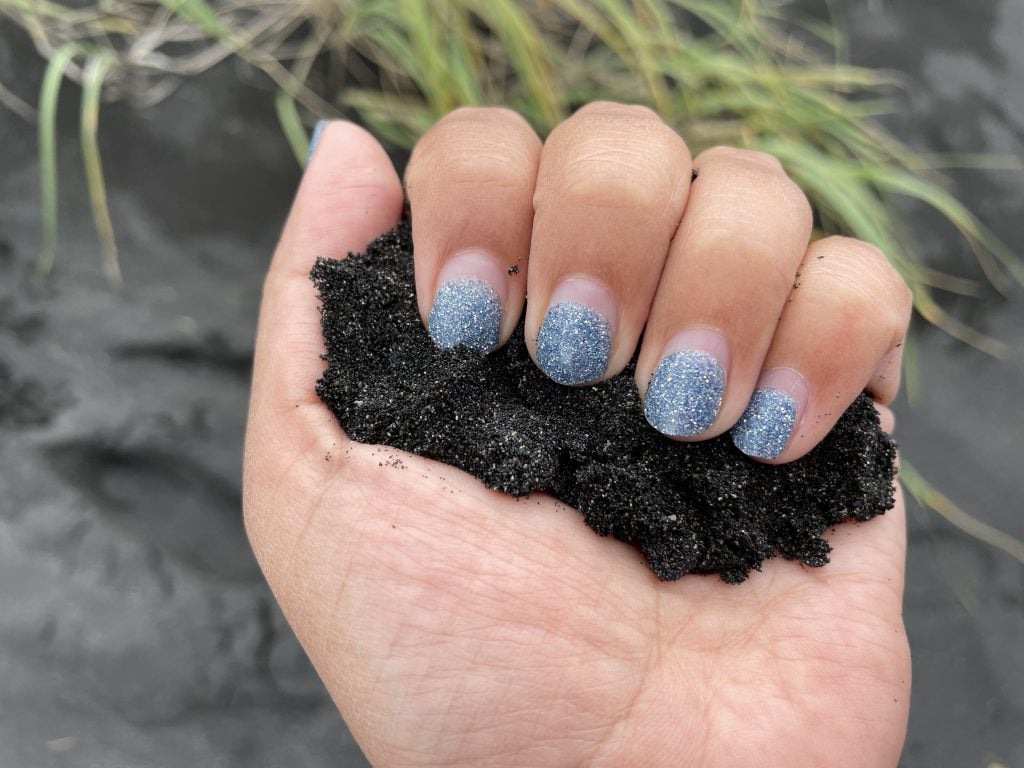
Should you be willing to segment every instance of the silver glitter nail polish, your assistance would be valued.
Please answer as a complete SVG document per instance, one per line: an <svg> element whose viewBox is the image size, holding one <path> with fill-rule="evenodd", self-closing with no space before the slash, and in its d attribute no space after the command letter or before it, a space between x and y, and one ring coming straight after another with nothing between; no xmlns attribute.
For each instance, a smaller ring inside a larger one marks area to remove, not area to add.
<svg viewBox="0 0 1024 768"><path fill-rule="evenodd" d="M697 350L680 350L663 358L651 380L644 402L645 415L649 423L656 429L666 435L680 437L697 435L707 430L715 421L721 404L726 382L726 374L718 360L708 352Z"/></svg>
<svg viewBox="0 0 1024 768"><path fill-rule="evenodd" d="M484 355L494 350L499 340L502 309L498 295L489 284L475 277L462 277L443 284L437 292L428 322L429 333L438 346L444 348L464 346Z"/></svg>
<svg viewBox="0 0 1024 768"><path fill-rule="evenodd" d="M744 413L731 431L732 440L738 449L752 457L768 459L776 458L785 450L795 426L797 414L797 405L793 398L776 389L765 387L755 391Z"/></svg>
<svg viewBox="0 0 1024 768"><path fill-rule="evenodd" d="M328 120L320 120L317 123L311 136L307 153L306 164L308 166L313 157L317 147L322 137L324 131L328 124Z"/></svg>
<svg viewBox="0 0 1024 768"><path fill-rule="evenodd" d="M607 319L586 305L573 302L563 302L552 306L548 309L537 340L537 360L540 367L549 377L560 384L579 385L595 381L605 373L609 361L611 345L611 330Z"/></svg>

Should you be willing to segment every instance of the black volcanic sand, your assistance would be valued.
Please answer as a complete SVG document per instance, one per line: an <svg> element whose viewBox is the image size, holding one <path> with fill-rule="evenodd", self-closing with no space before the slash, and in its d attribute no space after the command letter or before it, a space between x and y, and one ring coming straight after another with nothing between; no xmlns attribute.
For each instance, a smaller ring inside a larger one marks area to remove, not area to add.
<svg viewBox="0 0 1024 768"><path fill-rule="evenodd" d="M329 365L316 389L353 440L387 445L447 463L473 474L490 487L517 497L541 490L578 509L594 532L636 544L659 579L672 581L688 573L718 573L725 582L740 583L766 559L777 555L815 567L826 565L831 547L821 537L824 531L846 520L866 521L892 507L896 449L866 394L858 397L820 446L798 461L776 467L754 462L738 451L726 435L704 442L682 443L664 438L646 423L633 379L633 366L607 382L588 388L567 388L550 381L529 358L521 326L507 345L483 359L468 350L439 351L423 328L416 308L410 228L406 222L369 245L366 253L341 261L318 258L311 275L322 300L322 323Z"/></svg>

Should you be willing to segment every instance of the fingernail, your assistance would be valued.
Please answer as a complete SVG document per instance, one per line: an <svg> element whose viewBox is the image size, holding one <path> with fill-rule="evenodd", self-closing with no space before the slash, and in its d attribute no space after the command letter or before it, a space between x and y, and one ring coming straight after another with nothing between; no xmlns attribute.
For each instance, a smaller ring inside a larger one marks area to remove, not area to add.
<svg viewBox="0 0 1024 768"><path fill-rule="evenodd" d="M649 423L663 434L675 437L687 437L700 434L709 429L717 418L726 386L728 351L724 337L720 332L709 329L691 329L677 334L669 340L662 359L651 379L644 401L644 412Z"/></svg>
<svg viewBox="0 0 1024 768"><path fill-rule="evenodd" d="M442 348L466 347L484 356L495 349L499 343L502 315L507 279L494 257L482 251L467 251L455 255L446 262L438 276L439 287L435 295L428 323L428 330L435 343Z"/></svg>
<svg viewBox="0 0 1024 768"><path fill-rule="evenodd" d="M315 126L312 134L310 138L309 147L306 161L306 165L308 166L313 157L315 151L319 143L324 130L328 124L328 120L319 120Z"/></svg>
<svg viewBox="0 0 1024 768"><path fill-rule="evenodd" d="M807 399L807 385L800 373L788 368L776 368L763 373L744 413L731 431L732 440L739 450L751 457L766 459L773 459L781 455L786 448L798 423Z"/></svg>
<svg viewBox="0 0 1024 768"><path fill-rule="evenodd" d="M590 383L600 378L606 371L609 363L613 331L612 320L615 316L615 300L608 289L596 281L583 277L574 277L563 280L554 290L537 340L537 362L547 376L560 384L579 385Z"/></svg>

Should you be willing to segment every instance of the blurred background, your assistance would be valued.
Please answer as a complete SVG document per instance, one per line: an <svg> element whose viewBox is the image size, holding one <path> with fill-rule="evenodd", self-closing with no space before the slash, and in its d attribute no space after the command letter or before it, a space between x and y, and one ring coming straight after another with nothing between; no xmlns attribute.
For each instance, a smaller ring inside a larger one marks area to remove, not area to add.
<svg viewBox="0 0 1024 768"><path fill-rule="evenodd" d="M240 513L241 448L260 283L301 171L308 130L319 114L355 116L391 142L396 162L436 116L461 103L509 102L544 131L578 104L599 96L654 104L698 148L722 141L773 150L812 195L822 230L847 232L883 245L914 286L917 310L905 392L896 408L905 479L921 503L910 502L906 617L914 656L914 687L904 766L1024 766L1024 475L1024 294L1018 253L1024 252L1024 0L579 2L301 2L174 0L100 3L0 0L0 767L361 766L366 764L273 601L245 542Z"/></svg>

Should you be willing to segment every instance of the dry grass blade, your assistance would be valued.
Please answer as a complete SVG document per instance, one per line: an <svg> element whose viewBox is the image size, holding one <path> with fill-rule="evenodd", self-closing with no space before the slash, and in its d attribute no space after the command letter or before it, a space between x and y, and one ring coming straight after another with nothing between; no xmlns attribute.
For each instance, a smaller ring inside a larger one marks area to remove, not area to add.
<svg viewBox="0 0 1024 768"><path fill-rule="evenodd" d="M966 512L939 491L904 460L900 466L900 480L909 493L925 508L933 510L954 526L972 537L1004 552L1024 566L1024 543L1009 534L991 526Z"/></svg>
<svg viewBox="0 0 1024 768"><path fill-rule="evenodd" d="M122 282L116 240L108 206L98 139L99 113L103 82L113 63L112 58L100 52L89 59L83 72L80 136L86 180L95 226L100 239L103 257L103 266L105 275L112 285L120 286Z"/></svg>
<svg viewBox="0 0 1024 768"><path fill-rule="evenodd" d="M234 54L267 73L287 96L276 100L279 122L297 160L302 161L301 108L326 118L351 109L384 138L407 147L441 114L463 104L506 103L521 110L543 134L579 103L596 98L645 103L658 110L699 149L712 143L733 143L790 156L787 164L828 219L828 230L852 234L882 246L914 288L919 314L989 353L1004 354L1003 347L941 312L928 290L934 286L970 292L966 281L917 270L918 256L885 207L886 195L907 195L937 209L964 233L993 284L1005 293L1024 281L1024 264L961 204L922 173L935 158L918 158L869 119L888 108L886 97L896 76L844 63L844 38L834 27L792 16L780 5L742 0L454 0L440 5L420 0L341 0L282 4L266 0L111 0L97 5L0 0L0 10L26 26L48 56L71 40L117 57L111 89L125 86L124 71L138 70L151 93L168 93L166 77L189 76ZM317 52L336 55L338 63L352 65L337 88L309 76ZM834 65L819 55L823 43L834 47ZM840 180L834 184L814 183L824 178ZM72 61L68 74L81 78Z"/></svg>
<svg viewBox="0 0 1024 768"><path fill-rule="evenodd" d="M1007 345L968 326L941 307L932 291L978 292L974 282L927 268L915 242L893 213L892 199L905 196L935 209L962 233L993 285L1008 295L1024 284L1024 262L931 175L933 169L972 159L917 156L873 120L891 109L897 75L848 64L845 38L834 25L795 16L788 4L758 0L522 0L306 0L297 3L263 0L0 0L0 13L24 27L49 63L38 106L44 243L40 272L52 269L57 240L56 103L63 77L83 83L82 143L90 194L108 277L119 280L116 247L106 201L96 133L101 92L150 104L171 92L178 82L234 56L267 75L279 89L275 104L282 131L299 163L304 162L308 141L304 127L316 118L354 115L386 141L407 149L446 111L462 105L505 104L518 110L544 135L582 102L603 99L650 105L686 137L694 151L722 143L764 150L779 157L820 213L823 232L848 234L879 245L912 287L918 316L991 355L1007 357ZM934 507L986 541L1006 541L956 515L949 502L918 483L918 490ZM911 342L907 350L907 384L913 401L921 385Z"/></svg>
<svg viewBox="0 0 1024 768"><path fill-rule="evenodd" d="M296 158L300 163L305 164L309 151L309 139L304 128L294 99L283 91L279 91L275 98L275 110L279 123L291 149Z"/></svg>
<svg viewBox="0 0 1024 768"><path fill-rule="evenodd" d="M3 106L28 121L33 121L36 117L36 110L29 104L12 92L0 80L0 106Z"/></svg>

